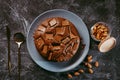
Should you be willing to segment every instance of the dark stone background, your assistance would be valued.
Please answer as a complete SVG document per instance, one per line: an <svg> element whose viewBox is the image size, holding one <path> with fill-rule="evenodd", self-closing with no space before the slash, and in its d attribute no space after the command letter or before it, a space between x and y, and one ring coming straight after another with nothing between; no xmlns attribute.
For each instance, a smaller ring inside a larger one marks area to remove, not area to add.
<svg viewBox="0 0 120 80"><path fill-rule="evenodd" d="M74 77L70 80L120 80L120 31L120 8L119 10L120 4L120 0L0 0L0 80L13 80L17 80L17 46L13 40L13 34L17 32L22 32L26 36L27 31L32 21L40 14L45 11L58 8L68 10L73 12L83 19L83 20L87 26L88 30L90 30L91 26L96 23L96 22L101 21L105 22L110 25L112 32L111 36L113 36L117 39L117 43L114 49L113 49L105 54L100 53L97 48L98 43L97 43L91 39L90 49L88 54L94 55L93 56L93 61L97 60L101 63L99 68L94 68L94 74L85 73L77 77ZM34 63L31 58L27 50L26 45L26 41L22 46L21 52L22 56L22 69L21 76L22 80L69 80L66 76L67 73L71 73L81 66L79 66L75 69L71 71L63 73L54 73L44 70ZM10 28L11 32L11 39L10 37L11 43L11 51L12 64L11 79L10 79L8 75L7 64L7 46L6 29L6 25Z"/></svg>

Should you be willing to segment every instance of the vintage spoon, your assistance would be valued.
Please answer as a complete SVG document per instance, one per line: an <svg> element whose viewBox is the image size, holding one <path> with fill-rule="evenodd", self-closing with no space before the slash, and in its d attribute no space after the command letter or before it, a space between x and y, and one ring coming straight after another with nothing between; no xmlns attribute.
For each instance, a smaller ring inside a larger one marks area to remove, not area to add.
<svg viewBox="0 0 120 80"><path fill-rule="evenodd" d="M21 59L20 48L22 43L24 42L25 38L23 34L21 33L15 33L14 36L14 41L17 43L18 47L18 80L20 80L20 75L21 63Z"/></svg>

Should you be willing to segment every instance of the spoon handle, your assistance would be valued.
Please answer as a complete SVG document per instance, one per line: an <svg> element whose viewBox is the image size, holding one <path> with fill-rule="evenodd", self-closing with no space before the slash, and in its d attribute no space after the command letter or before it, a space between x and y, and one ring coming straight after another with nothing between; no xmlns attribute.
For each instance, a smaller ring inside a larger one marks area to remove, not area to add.
<svg viewBox="0 0 120 80"><path fill-rule="evenodd" d="M21 70L20 72L21 68L21 57L20 50L20 46L18 49L18 80L20 80L20 76Z"/></svg>

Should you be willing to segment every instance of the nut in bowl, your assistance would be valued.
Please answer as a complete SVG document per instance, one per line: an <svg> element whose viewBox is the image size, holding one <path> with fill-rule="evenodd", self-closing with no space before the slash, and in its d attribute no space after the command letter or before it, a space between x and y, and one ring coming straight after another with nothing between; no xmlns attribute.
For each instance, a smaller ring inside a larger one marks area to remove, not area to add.
<svg viewBox="0 0 120 80"><path fill-rule="evenodd" d="M110 37L110 29L108 25L106 23L102 22L99 22L97 23L91 27L91 37L96 41L101 41L109 37Z"/></svg>
<svg viewBox="0 0 120 80"><path fill-rule="evenodd" d="M110 28L106 23L102 22L99 22L97 23L91 27L91 36L95 41L99 41L100 42L98 46L99 51L103 53L110 51L116 44L116 39L115 38L110 36L111 35L111 31Z"/></svg>

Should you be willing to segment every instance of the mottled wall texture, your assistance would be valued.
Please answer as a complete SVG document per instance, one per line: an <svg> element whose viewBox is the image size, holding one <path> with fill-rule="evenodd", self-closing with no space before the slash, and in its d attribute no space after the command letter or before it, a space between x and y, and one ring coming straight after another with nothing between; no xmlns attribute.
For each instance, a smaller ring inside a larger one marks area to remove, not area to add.
<svg viewBox="0 0 120 80"><path fill-rule="evenodd" d="M109 24L112 31L111 36L115 37L117 41L115 48L105 54L100 53L97 48L98 43L90 39L90 49L88 54L94 55L93 56L93 60L97 60L101 63L99 68L94 68L94 74L84 73L86 74L81 74L80 76L74 77L70 80L120 80L120 68L119 70L120 64L120 0L0 0L0 80L17 80L17 46L13 40L13 34L17 32L21 32L26 36L28 30L30 25L35 18L40 14L45 11L52 9L63 9L71 11L81 17L87 26L88 30L90 31L91 26L97 22L100 21L107 22L105 23ZM26 42L22 45L21 50L21 57L22 61L21 62L22 66L21 75L22 80L67 80L69 79L65 76L69 72L62 73L54 73L47 71L43 69L33 62L27 50L26 43ZM10 43L10 49L12 65L11 74L11 79L8 75L7 64L7 44L6 29L5 25L9 27L11 32ZM69 71L70 74L71 73L81 66L80 64L75 70Z"/></svg>

